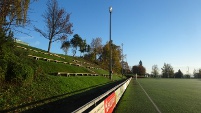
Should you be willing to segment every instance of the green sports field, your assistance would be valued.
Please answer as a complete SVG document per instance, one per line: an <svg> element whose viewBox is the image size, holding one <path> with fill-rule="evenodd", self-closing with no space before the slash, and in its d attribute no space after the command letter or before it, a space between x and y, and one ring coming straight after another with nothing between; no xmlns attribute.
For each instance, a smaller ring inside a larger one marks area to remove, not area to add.
<svg viewBox="0 0 201 113"><path fill-rule="evenodd" d="M158 112L141 87L142 86L146 92L153 101L158 108L162 113L200 113L201 111L201 80L199 79L156 79L142 78L144 79L132 80L127 89L124 95L117 106L116 110L115 111L116 113L127 112L135 112L148 113L146 112L152 113L156 113Z"/></svg>

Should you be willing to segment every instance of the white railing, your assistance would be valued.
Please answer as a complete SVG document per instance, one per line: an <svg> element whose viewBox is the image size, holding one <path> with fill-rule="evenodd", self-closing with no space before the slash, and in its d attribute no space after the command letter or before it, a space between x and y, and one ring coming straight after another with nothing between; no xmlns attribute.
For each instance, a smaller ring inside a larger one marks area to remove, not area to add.
<svg viewBox="0 0 201 113"><path fill-rule="evenodd" d="M114 108L120 99L127 87L130 82L131 78L128 79L122 83L116 86L109 90L105 93L96 98L89 102L72 112L73 113L81 113L83 112L92 106L95 105L96 107L91 110L90 113L99 113L99 112L103 113L107 113L113 111ZM108 97L106 99L101 102L96 106L96 103L100 101L100 100L104 98L104 97ZM109 94L111 95L108 95Z"/></svg>

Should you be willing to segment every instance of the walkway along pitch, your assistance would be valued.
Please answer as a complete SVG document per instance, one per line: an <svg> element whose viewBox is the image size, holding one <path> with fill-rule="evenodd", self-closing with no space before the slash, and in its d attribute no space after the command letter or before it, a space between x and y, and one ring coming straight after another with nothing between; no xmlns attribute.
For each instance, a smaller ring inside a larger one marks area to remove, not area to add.
<svg viewBox="0 0 201 113"><path fill-rule="evenodd" d="M132 79L126 91L121 99L117 105L115 111L114 109L114 113L121 113L125 112L132 113L161 113L157 106L154 103L140 84L139 82L133 79Z"/></svg>

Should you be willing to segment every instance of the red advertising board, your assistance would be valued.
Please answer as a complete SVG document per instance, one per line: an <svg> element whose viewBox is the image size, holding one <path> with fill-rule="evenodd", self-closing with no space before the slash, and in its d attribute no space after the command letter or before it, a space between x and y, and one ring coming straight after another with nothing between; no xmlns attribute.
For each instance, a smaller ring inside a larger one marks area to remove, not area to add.
<svg viewBox="0 0 201 113"><path fill-rule="evenodd" d="M112 113L112 110L113 112L115 105L116 107L116 96L114 91L112 94L107 97L104 101L104 103L105 113Z"/></svg>

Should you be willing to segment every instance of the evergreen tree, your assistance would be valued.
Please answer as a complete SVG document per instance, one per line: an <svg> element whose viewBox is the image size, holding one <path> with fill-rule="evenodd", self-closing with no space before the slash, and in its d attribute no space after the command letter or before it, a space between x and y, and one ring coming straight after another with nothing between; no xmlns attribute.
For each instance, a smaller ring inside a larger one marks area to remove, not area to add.
<svg viewBox="0 0 201 113"><path fill-rule="evenodd" d="M183 78L183 74L179 68L178 72L176 72L174 76L176 77L174 78Z"/></svg>
<svg viewBox="0 0 201 113"><path fill-rule="evenodd" d="M139 65L142 66L142 61L140 59Z"/></svg>

